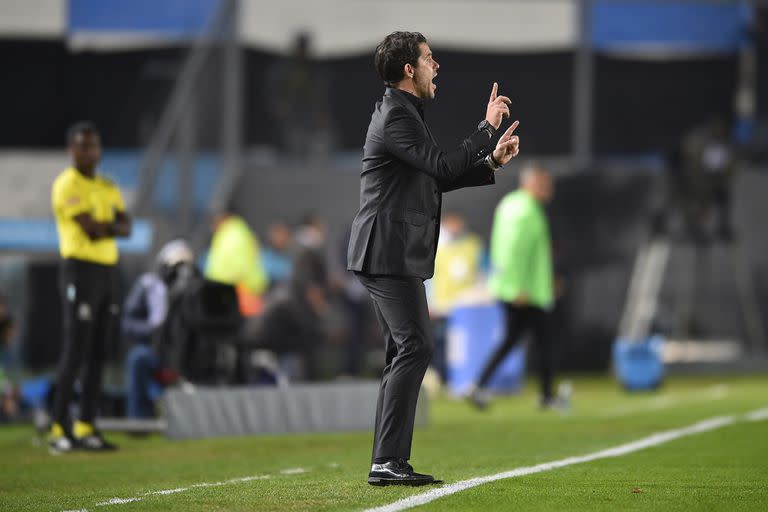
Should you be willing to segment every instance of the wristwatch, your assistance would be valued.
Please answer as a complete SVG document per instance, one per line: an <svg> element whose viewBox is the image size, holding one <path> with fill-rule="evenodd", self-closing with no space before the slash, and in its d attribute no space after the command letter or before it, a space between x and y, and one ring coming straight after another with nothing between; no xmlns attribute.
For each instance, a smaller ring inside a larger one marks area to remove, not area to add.
<svg viewBox="0 0 768 512"><path fill-rule="evenodd" d="M484 158L486 166L490 168L493 172L500 170L504 166L498 163L497 163L493 157L492 153L490 153Z"/></svg>
<svg viewBox="0 0 768 512"><path fill-rule="evenodd" d="M483 119L479 124L478 127L478 131L484 130L489 134L489 138L492 138L495 134L497 129L492 126L487 119Z"/></svg>

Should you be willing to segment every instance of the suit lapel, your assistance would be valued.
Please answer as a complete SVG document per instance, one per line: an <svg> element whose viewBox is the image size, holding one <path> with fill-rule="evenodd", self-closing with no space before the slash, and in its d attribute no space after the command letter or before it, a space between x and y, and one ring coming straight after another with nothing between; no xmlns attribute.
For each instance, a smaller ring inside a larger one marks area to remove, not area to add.
<svg viewBox="0 0 768 512"><path fill-rule="evenodd" d="M405 106L408 111L422 124L426 132L433 144L437 145L436 141L433 136L428 126L412 102L401 96L407 93L395 92L395 90L391 88L387 88L385 92L385 96L388 96L400 105Z"/></svg>

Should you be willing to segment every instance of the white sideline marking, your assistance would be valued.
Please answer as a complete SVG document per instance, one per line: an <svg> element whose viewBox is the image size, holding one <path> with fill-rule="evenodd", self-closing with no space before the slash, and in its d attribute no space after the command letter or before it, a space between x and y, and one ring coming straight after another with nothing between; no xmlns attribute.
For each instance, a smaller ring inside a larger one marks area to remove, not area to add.
<svg viewBox="0 0 768 512"><path fill-rule="evenodd" d="M168 495L184 492L196 488L214 487L246 482L271 479L272 475L258 475L234 478L222 481L214 482L203 482L185 487L147 492L140 497L122 498L116 497L104 502L96 503L95 506L100 507L114 505L120 505L134 502L141 501L147 496ZM295 474L308 472L302 468L293 468L281 471L281 473L288 474ZM61 512L88 512L87 508L75 510L63 511Z"/></svg>
<svg viewBox="0 0 768 512"><path fill-rule="evenodd" d="M425 504L446 496L474 487L499 480L523 476L568 466L611 457L617 457L647 448L666 443L679 438L720 428L734 423L740 420L755 421L759 419L768 419L768 408L747 413L743 416L729 416L717 417L702 421L686 427L657 433L633 442L628 443L582 456L577 456L531 466L518 468L508 471L491 475L461 481L402 499L387 505L367 509L363 512L397 512Z"/></svg>
<svg viewBox="0 0 768 512"><path fill-rule="evenodd" d="M190 488L184 487L182 488L171 489L155 491L150 494L152 495L166 495L173 494L186 491Z"/></svg>
<svg viewBox="0 0 768 512"><path fill-rule="evenodd" d="M229 479L221 484L241 483L244 482L248 482L256 480L265 480L273 477L270 475L255 475L257 476L252 476Z"/></svg>
<svg viewBox="0 0 768 512"><path fill-rule="evenodd" d="M757 410L747 414L745 417L747 421L754 422L760 421L768 419L768 408L764 408L766 409Z"/></svg>
<svg viewBox="0 0 768 512"><path fill-rule="evenodd" d="M123 498L115 497L105 502L97 503L95 506L99 507L104 506L123 504L140 501L144 498L136 498L138 497L130 498Z"/></svg>
<svg viewBox="0 0 768 512"><path fill-rule="evenodd" d="M288 469L285 469L280 471L281 474L289 475L306 473L306 470L302 468L292 468Z"/></svg>
<svg viewBox="0 0 768 512"><path fill-rule="evenodd" d="M251 476L229 479L229 480L214 482L205 482L191 485L189 488L196 488L213 487L227 485L231 484L236 483L248 482L256 480L265 480L273 477L270 475L259 475L255 476Z"/></svg>

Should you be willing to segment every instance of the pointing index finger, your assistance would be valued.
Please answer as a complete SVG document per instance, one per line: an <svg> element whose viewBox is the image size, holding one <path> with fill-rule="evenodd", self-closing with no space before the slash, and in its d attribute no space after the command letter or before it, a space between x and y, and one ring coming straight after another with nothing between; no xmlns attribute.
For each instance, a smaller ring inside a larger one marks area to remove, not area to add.
<svg viewBox="0 0 768 512"><path fill-rule="evenodd" d="M489 102L493 102L496 99L498 90L498 83L496 82L493 83L492 91L491 93Z"/></svg>
<svg viewBox="0 0 768 512"><path fill-rule="evenodd" d="M506 131L504 134L504 137L509 137L515 130L519 124L519 120L515 120L512 124Z"/></svg>

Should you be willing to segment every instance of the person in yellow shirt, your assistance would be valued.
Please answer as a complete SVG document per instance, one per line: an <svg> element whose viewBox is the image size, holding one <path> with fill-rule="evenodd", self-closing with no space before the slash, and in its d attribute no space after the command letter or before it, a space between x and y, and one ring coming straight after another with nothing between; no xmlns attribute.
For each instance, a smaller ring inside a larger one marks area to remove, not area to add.
<svg viewBox="0 0 768 512"><path fill-rule="evenodd" d="M435 314L446 316L451 312L464 293L472 289L480 281L482 268L483 252L483 243L481 239L467 228L465 219L459 214L455 212L445 212L441 225L440 239L436 253L435 268L432 285L432 302L431 307Z"/></svg>
<svg viewBox="0 0 768 512"><path fill-rule="evenodd" d="M97 128L91 122L79 122L70 127L67 134L68 150L73 164L59 174L52 186L52 207L57 227L61 260L60 281L63 311L63 345L57 373L52 424L49 442L50 451L56 455L77 448L93 451L115 450L116 446L106 441L94 426L102 386L101 382L103 361L114 325L119 316L119 297L116 290L118 254L116 238L130 236L131 223L118 187L96 171L101 157L101 140ZM79 419L70 423L69 406L73 396L73 388L79 372L81 393Z"/></svg>
<svg viewBox="0 0 768 512"><path fill-rule="evenodd" d="M262 311L261 296L268 287L268 278L261 262L260 253L260 246L257 238L245 220L231 211L227 210L216 215L213 220L214 231L204 270L205 277L210 280L236 286L241 313L245 316L254 316Z"/></svg>
<svg viewBox="0 0 768 512"><path fill-rule="evenodd" d="M438 372L443 381L447 380L446 341L448 320L454 309L466 294L481 281L482 263L484 257L483 240L467 228L465 220L458 212L444 212L440 228L440 237L436 251L434 275L429 290L429 305L434 334L434 351L431 364Z"/></svg>

